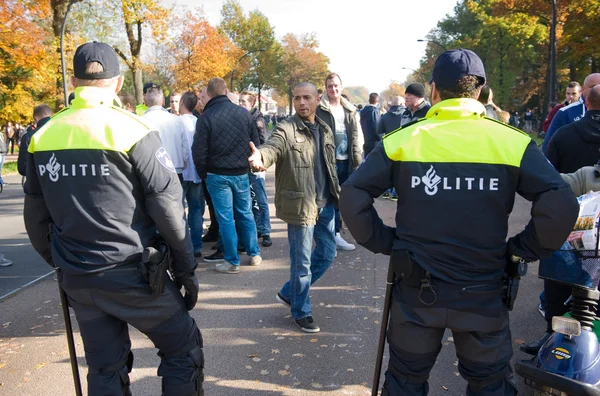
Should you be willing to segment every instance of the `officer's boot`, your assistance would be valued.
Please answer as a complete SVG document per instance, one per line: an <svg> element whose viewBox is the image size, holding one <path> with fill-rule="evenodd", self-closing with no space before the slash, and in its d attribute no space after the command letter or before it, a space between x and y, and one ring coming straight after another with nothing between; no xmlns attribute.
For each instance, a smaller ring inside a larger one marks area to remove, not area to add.
<svg viewBox="0 0 600 396"><path fill-rule="evenodd" d="M526 344L521 345L520 348L521 351L536 356L541 348L552 335L554 333L550 332L546 332L542 338L536 341Z"/></svg>
<svg viewBox="0 0 600 396"><path fill-rule="evenodd" d="M203 385L204 377L203 373L204 357L200 339L196 339L194 342L185 346L179 350L167 355L159 352L162 359L158 374L163 377L162 382L162 396L204 396ZM187 366L193 371L190 382L190 371L181 369Z"/></svg>

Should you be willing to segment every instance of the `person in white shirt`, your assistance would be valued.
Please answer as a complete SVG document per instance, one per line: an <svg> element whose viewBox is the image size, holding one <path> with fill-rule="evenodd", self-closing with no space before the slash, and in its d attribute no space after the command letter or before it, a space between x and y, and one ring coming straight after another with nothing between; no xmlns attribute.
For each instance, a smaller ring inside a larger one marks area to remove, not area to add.
<svg viewBox="0 0 600 396"><path fill-rule="evenodd" d="M182 121L179 117L168 112L163 106L165 101L163 92L161 86L154 86L147 90L145 100L148 107L143 116L153 124L159 132L162 143L172 161L181 182L182 180L182 171L186 168L189 157L190 145L187 138Z"/></svg>
<svg viewBox="0 0 600 396"><path fill-rule="evenodd" d="M180 97L178 112L183 123L189 147L187 165L182 173L183 182L182 183L185 200L187 200L188 210L188 223L194 251L196 257L201 257L203 224L203 216L205 209L205 201L201 179L198 174L192 158L191 149L196 128L196 124L197 118L192 113L196 106L198 101L197 96L192 92L186 92Z"/></svg>

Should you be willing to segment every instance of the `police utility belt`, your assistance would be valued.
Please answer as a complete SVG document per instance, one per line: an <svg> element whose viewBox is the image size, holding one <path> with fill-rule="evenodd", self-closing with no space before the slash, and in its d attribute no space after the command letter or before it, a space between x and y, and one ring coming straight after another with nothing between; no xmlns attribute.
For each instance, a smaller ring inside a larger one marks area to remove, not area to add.
<svg viewBox="0 0 600 396"><path fill-rule="evenodd" d="M142 262L138 265L143 276L148 283L153 295L161 295L164 291L165 284L170 276L169 270L171 262L170 248L165 241L159 238L156 247L149 247L145 248L142 257Z"/></svg>
<svg viewBox="0 0 600 396"><path fill-rule="evenodd" d="M394 283L401 282L410 287L419 288L419 299L422 304L429 306L434 305L437 301L438 296L435 286L432 282L432 275L418 264L414 259L412 253L408 250L393 250L390 259L390 263L394 273ZM523 259L510 255L509 256L503 277L502 298L509 311L513 309L519 287L520 278L527 273L527 264Z"/></svg>

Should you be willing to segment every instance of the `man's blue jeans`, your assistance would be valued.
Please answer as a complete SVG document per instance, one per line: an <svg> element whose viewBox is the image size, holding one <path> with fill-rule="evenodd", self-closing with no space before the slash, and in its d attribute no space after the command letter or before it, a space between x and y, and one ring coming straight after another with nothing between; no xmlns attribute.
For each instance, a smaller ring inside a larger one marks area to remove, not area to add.
<svg viewBox="0 0 600 396"><path fill-rule="evenodd" d="M349 176L349 160L337 160L336 162L337 174L340 187L348 178ZM336 206L335 211L335 233L339 233L342 227L341 220L341 215L339 210Z"/></svg>
<svg viewBox="0 0 600 396"><path fill-rule="evenodd" d="M2 174L2 170L5 159L5 155L0 153L0 183L3 183Z"/></svg>
<svg viewBox="0 0 600 396"><path fill-rule="evenodd" d="M184 199L187 201L188 209L188 224L190 228L190 234L195 253L201 252L202 248L203 218L205 207L205 202L203 190L201 183L195 183L191 181L183 181L182 183Z"/></svg>
<svg viewBox="0 0 600 396"><path fill-rule="evenodd" d="M238 240L238 235L236 231L236 220L237 222L241 241L248 255L255 256L260 254L257 237L256 226L251 207L250 187L248 174L234 176L220 175L209 173L206 179L207 187L212 198L214 209L218 220L221 243L225 260L232 265L240 265L240 259L237 252Z"/></svg>
<svg viewBox="0 0 600 396"><path fill-rule="evenodd" d="M322 276L331 265L335 257L336 249L334 229L334 205L330 203L325 207L320 209L316 225L296 225L288 224L288 238L290 249L290 280L283 287L280 292L283 297L291 302L291 311L293 318L297 320L312 316L309 294L310 286ZM315 241L315 248L311 254L313 237Z"/></svg>
<svg viewBox="0 0 600 396"><path fill-rule="evenodd" d="M268 204L268 200L266 192L264 174L260 175L250 173L249 175L258 205L259 209L258 213L254 213L256 223L258 232L263 235L270 235L271 226L270 221L270 213Z"/></svg>

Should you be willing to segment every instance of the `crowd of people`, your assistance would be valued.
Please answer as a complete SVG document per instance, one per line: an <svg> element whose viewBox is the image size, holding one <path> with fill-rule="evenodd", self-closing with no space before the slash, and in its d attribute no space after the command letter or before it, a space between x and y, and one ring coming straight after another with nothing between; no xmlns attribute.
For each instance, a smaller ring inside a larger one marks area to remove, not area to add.
<svg viewBox="0 0 600 396"><path fill-rule="evenodd" d="M202 395L204 358L202 335L190 313L197 301L199 286L195 272L199 258L214 265L215 272L240 275L243 261L248 266L262 265L261 248L272 247L269 199L265 182L275 164L274 214L287 224L290 276L273 297L290 311L293 321L304 333L320 332L310 301L310 287L328 271L339 251L351 251L357 248L342 236L344 222L356 241L371 252L390 255L395 277L389 333L390 359L383 394L426 395L427 378L439 352L445 328L453 329L461 374L468 382L468 394L515 395L516 387L509 364L512 353L507 306L500 293L507 254L528 260L547 259L571 229L578 208L573 192L556 171L571 173L598 162L600 143L600 73L587 76L579 99L556 110L548 128L543 156L530 138L508 126L512 116L495 105L481 59L469 49L444 52L435 63L430 100L423 85L415 82L384 111L375 92L360 110L343 96L342 76L334 72L326 76L321 93L313 83L301 82L293 90L293 116L268 123L256 105L256 94L244 90L233 104L225 80L215 76L201 90L170 94L167 108L163 87L150 81L143 86L143 103L136 103L132 95L117 95L123 84L117 55L109 45L96 42L81 45L74 54L71 107L53 117L45 104L34 108L34 126L22 136L18 170L26 175L24 219L32 245L44 260L58 269L58 280L76 314L86 352L89 395L127 394L133 357L127 327L128 322L146 334L160 351L164 395ZM147 246L160 246L168 244L173 280L166 280L164 292L154 296L143 274L150 264L143 262L141 252ZM507 242L508 217L517 192L534 203L532 224ZM396 199L396 226L385 226L372 204L378 196ZM560 312L549 310L565 300L557 285L547 285L544 300L547 320ZM204 207L209 206L210 225L204 233ZM214 253L203 255L204 243L213 243Z"/></svg>

